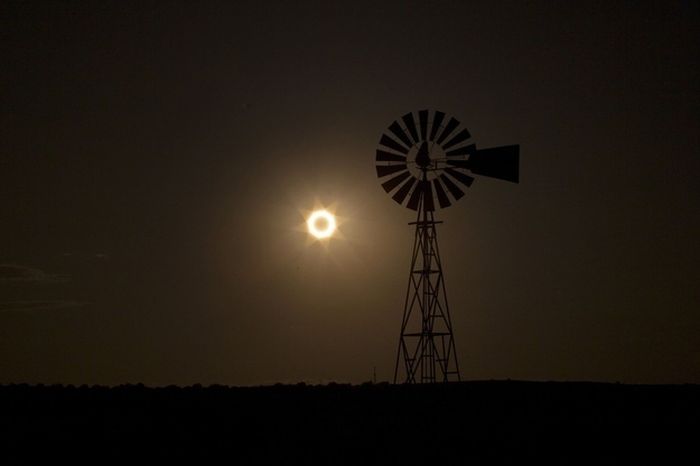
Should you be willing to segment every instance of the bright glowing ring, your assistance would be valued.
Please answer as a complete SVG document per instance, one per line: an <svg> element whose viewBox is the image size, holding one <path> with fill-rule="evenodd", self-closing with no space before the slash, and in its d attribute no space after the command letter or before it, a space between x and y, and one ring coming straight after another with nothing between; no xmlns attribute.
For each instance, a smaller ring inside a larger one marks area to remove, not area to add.
<svg viewBox="0 0 700 466"><path fill-rule="evenodd" d="M334 216L326 210L317 210L311 214L307 221L307 226L310 233L317 238L321 239L330 237L336 229L336 222ZM320 220L326 223L325 228L319 229L317 224Z"/></svg>

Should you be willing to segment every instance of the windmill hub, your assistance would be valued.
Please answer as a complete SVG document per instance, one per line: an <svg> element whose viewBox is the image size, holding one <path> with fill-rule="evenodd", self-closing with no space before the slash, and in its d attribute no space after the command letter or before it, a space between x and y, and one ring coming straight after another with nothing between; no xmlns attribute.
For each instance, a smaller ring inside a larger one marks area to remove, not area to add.
<svg viewBox="0 0 700 466"><path fill-rule="evenodd" d="M415 161L418 166L422 169L427 169L431 164L431 160L428 148L428 144L427 141L423 141L420 145L420 147L418 150Z"/></svg>
<svg viewBox="0 0 700 466"><path fill-rule="evenodd" d="M433 215L436 208L445 208L463 197L477 175L518 183L519 179L519 145L512 145L478 150L469 131L454 118L447 119L445 112L422 110L417 112L418 118L411 112L394 121L380 139L376 155L376 170L383 188L397 203L417 212L414 241L408 287L406 295L394 376L395 383L400 379L407 383L427 383L460 379L455 346L437 239L436 222Z"/></svg>
<svg viewBox="0 0 700 466"><path fill-rule="evenodd" d="M439 175L438 169L446 158L445 153L439 145L427 143L426 144L420 143L412 146L409 150L406 156L407 169L414 179L421 180L425 176L428 181L431 181Z"/></svg>

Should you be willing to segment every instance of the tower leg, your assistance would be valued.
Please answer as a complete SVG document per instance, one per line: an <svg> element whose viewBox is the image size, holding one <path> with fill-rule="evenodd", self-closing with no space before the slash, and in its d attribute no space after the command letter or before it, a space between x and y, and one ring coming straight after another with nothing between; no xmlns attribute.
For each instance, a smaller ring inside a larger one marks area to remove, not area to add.
<svg viewBox="0 0 700 466"><path fill-rule="evenodd" d="M453 333L438 246L436 225L442 222L435 222L433 211L427 211L421 201L416 222L411 222L410 225L415 225L415 232L411 264L394 375L394 383L426 383L459 381L460 377Z"/></svg>

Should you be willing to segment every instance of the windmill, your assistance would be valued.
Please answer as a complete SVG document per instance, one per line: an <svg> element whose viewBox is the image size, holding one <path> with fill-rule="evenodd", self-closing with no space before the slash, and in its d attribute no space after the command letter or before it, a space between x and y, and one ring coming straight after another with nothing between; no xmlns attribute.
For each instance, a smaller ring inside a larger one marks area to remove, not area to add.
<svg viewBox="0 0 700 466"><path fill-rule="evenodd" d="M412 111L393 122L381 136L376 154L376 170L385 191L399 204L417 212L416 221L408 224L416 226L408 284L406 294L393 382L418 383L446 382L460 379L453 332L438 245L436 225L442 223L435 220L436 201L440 208L446 208L464 196L466 188L472 187L474 176L484 176L519 183L519 145L511 145L478 150L468 130L457 120L439 111L422 110L417 112L417 121Z"/></svg>

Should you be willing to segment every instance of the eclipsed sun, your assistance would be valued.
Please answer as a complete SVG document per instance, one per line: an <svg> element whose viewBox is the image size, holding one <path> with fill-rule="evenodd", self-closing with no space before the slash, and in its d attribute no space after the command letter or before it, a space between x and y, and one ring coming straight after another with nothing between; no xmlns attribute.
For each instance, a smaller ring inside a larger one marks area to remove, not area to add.
<svg viewBox="0 0 700 466"><path fill-rule="evenodd" d="M307 225L309 233L318 239L322 239L331 237L336 229L336 221L335 216L326 210L316 210L307 218Z"/></svg>

